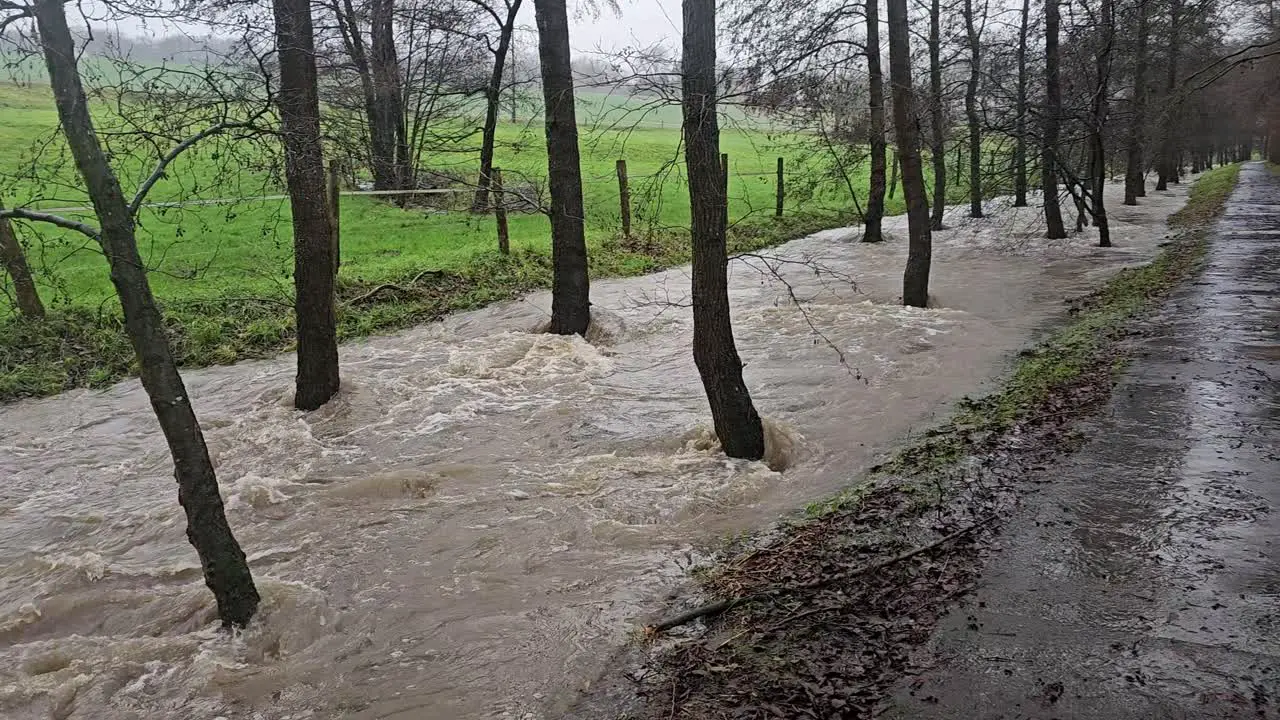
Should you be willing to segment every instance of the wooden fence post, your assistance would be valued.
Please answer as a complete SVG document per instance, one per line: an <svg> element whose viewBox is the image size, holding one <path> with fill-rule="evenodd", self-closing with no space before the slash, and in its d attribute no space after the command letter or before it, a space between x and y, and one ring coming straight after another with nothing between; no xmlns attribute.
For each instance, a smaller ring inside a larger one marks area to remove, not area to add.
<svg viewBox="0 0 1280 720"><path fill-rule="evenodd" d="M330 160L327 179L327 189L332 227L331 247L333 272L336 278L340 267L340 206L339 177L341 170L340 163L336 160Z"/></svg>
<svg viewBox="0 0 1280 720"><path fill-rule="evenodd" d="M616 170L619 189L621 219L623 238L631 240L631 214L629 184L626 159L617 159L616 164Z"/></svg>
<svg viewBox="0 0 1280 720"><path fill-rule="evenodd" d="M728 194L729 182L729 155L726 153L721 153L722 182L722 194L724 199L723 214L724 227L726 234L729 226L729 198Z"/></svg>
<svg viewBox="0 0 1280 720"><path fill-rule="evenodd" d="M503 188L502 172L500 167L492 167L490 177L491 202L493 203L497 229L499 252L504 255L508 255L510 251L509 244L509 230L505 204L505 198Z"/></svg>
<svg viewBox="0 0 1280 720"><path fill-rule="evenodd" d="M784 199L785 195L784 186L784 157L777 157L776 184L776 197L775 218L782 218L784 210Z"/></svg>

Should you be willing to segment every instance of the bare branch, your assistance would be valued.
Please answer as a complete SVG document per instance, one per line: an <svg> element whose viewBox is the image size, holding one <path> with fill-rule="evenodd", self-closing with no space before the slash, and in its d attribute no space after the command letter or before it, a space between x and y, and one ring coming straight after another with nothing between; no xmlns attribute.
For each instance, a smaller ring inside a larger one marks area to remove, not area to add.
<svg viewBox="0 0 1280 720"><path fill-rule="evenodd" d="M85 223L60 216L21 208L0 210L0 218L12 218L51 224L66 229L75 231L85 235L95 240L99 239L100 234L99 230Z"/></svg>
<svg viewBox="0 0 1280 720"><path fill-rule="evenodd" d="M129 205L130 214L136 216L146 196L155 184L165 176L167 167L180 155L202 140L231 129L240 129L253 127L256 120L264 115L266 110L262 109L249 120L233 122L221 122L209 127L179 143L161 158L156 167L138 189Z"/></svg>

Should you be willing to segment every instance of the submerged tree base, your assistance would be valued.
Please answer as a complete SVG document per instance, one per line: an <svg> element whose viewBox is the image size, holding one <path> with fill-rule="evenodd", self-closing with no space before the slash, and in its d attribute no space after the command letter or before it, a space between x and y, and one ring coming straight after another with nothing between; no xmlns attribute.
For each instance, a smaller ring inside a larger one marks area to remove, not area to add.
<svg viewBox="0 0 1280 720"><path fill-rule="evenodd" d="M736 716L735 711L768 706L779 717L872 717L884 708L885 695L912 667L912 650L924 641L953 600L969 591L979 574L981 557L999 525L986 520L1007 510L1021 490L1027 471L1080 442L1071 422L1109 398L1115 373L1127 361L1124 337L1140 329L1136 321L1196 272L1206 248L1210 221L1220 213L1240 168L1232 165L1203 175L1184 209L1169 221L1181 234L1149 265L1120 271L1102 289L1073 303L1070 320L1036 348L1024 353L998 393L960 403L952 419L906 447L851 488L766 531L738 541L711 565L696 571L704 596L690 604L745 597L710 623L702 640L629 648L569 717L692 718ZM876 567L873 573L850 572L861 567Z"/></svg>

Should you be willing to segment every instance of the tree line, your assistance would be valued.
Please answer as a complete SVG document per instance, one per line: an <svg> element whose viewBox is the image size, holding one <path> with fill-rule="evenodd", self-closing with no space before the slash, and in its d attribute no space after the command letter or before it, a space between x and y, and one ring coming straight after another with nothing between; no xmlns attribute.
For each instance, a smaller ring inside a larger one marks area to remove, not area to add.
<svg viewBox="0 0 1280 720"><path fill-rule="evenodd" d="M969 216L981 218L992 195L1011 194L1014 206L1041 203L1046 238L1067 237L1060 201L1076 209L1075 228L1097 225L1100 245L1110 245L1104 187L1110 177L1124 177L1124 203L1141 203L1153 168L1158 191L1216 163L1246 159L1259 150L1280 161L1280 31L1271 5L1198 0L1027 0L1006 8L984 0L883 0L863 0L731 0L725 7L732 32L718 32L716 0L683 0L680 63L658 74L678 81L685 172L691 210L693 355L708 401L716 434L729 457L757 460L765 456L764 433L734 340L728 285L726 166L720 152L720 112L727 101L802 119L835 150L867 161L871 180L860 205L864 242L881 242L885 195L900 175L910 229L901 301L908 306L928 306L932 232L942 229L949 182L964 181ZM118 15L211 16L243 33L240 62L252 65L257 84L232 93L226 77L196 79L221 100L197 104L184 128L155 138L156 166L132 195L126 195L91 112L80 48L63 0L0 0L0 31L28 42L43 61L73 166L93 206L96 225L29 208L0 208L0 248L22 312L38 319L43 312L10 221L49 223L90 238L102 248L148 396L170 449L188 532L224 625L244 626L260 604L249 567L227 521L209 453L173 355L137 243L138 213L148 193L185 151L205 142L278 142L292 211L297 362L294 405L303 412L328 403L341 388L335 307L336 237L325 150L346 143L380 190L414 187L423 148L450 112L448 103L480 98L485 108L472 208L490 208L494 136L504 94L525 83L509 66L520 0L283 0L261 5L211 2L192 7L109 5ZM549 333L586 334L591 308L569 7L564 0L532 0L537 28L537 64L548 164L553 280ZM1246 17L1248 40L1229 32L1228 10ZM953 151L964 160L963 174L951 178L946 160Z"/></svg>

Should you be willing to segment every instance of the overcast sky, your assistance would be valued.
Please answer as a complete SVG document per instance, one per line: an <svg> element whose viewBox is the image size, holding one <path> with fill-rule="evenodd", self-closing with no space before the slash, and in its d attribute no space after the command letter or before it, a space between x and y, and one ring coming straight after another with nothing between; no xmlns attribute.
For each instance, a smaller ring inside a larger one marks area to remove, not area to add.
<svg viewBox="0 0 1280 720"><path fill-rule="evenodd" d="M571 43L576 53L589 54L598 50L609 51L629 47L646 47L656 43L664 43L676 48L680 44L680 0L618 0L618 12L608 9L606 0L570 0ZM155 22L145 23L130 18L113 24L118 33L134 36L158 36L175 33L175 28ZM522 39L527 43L534 42L535 23L532 0L523 0L519 22ZM193 34L203 34L200 28L185 25L184 30ZM92 0L87 5L94 6Z"/></svg>
<svg viewBox="0 0 1280 720"><path fill-rule="evenodd" d="M619 14L607 9L602 9L594 19L579 9L576 17L571 18L571 41L576 51L589 53L598 47L608 50L629 46L647 46L661 41L676 47L680 36L681 9L679 0L619 0ZM522 14L527 16L527 25L533 26L532 1L522 6Z"/></svg>

